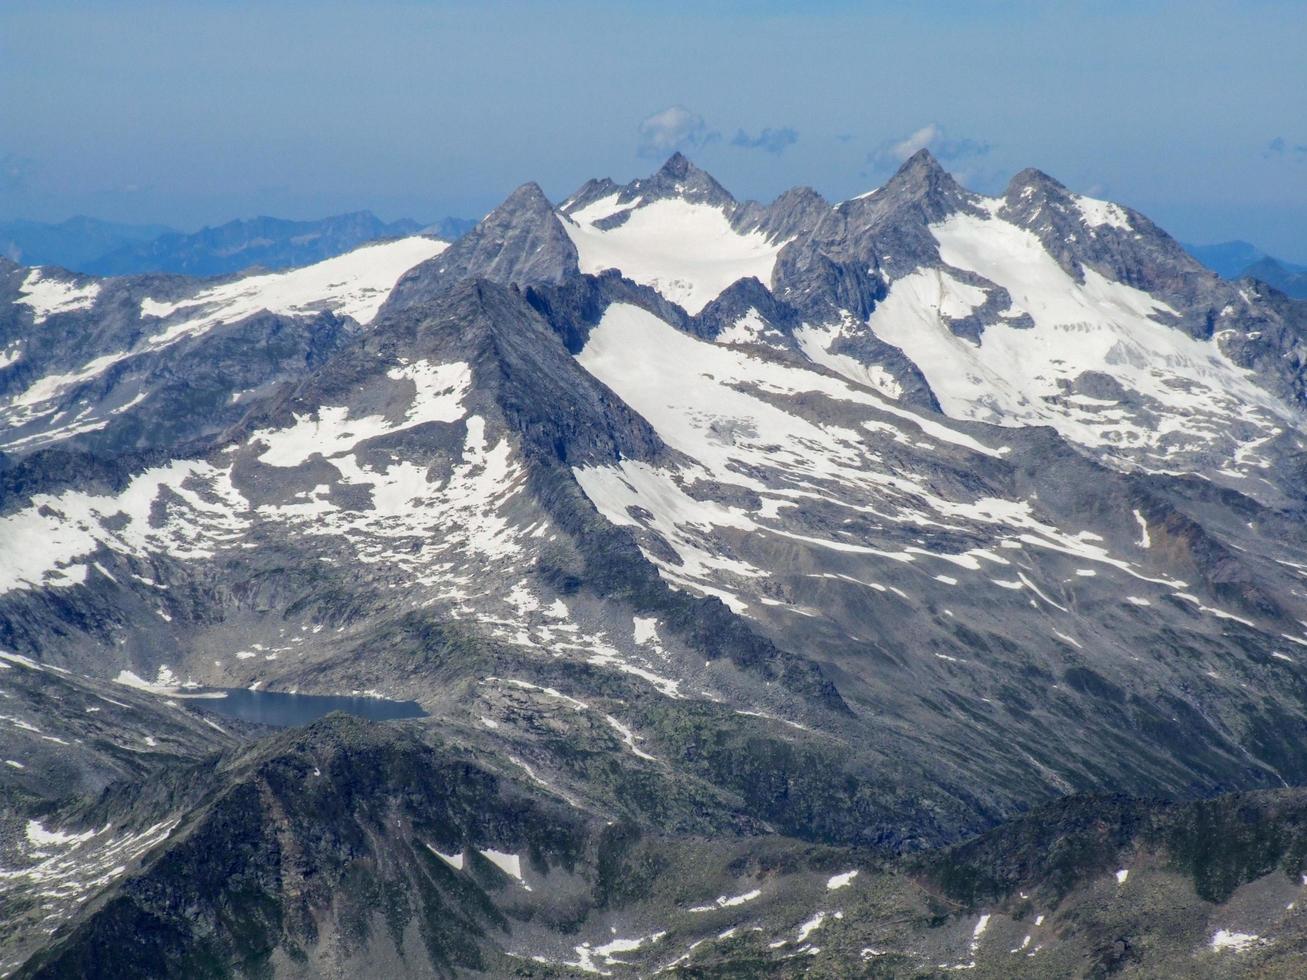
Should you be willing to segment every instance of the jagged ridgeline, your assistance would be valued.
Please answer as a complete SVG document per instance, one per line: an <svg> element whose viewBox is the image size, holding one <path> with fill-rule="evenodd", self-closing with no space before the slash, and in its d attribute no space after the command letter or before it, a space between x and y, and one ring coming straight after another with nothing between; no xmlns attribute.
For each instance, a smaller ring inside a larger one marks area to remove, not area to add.
<svg viewBox="0 0 1307 980"><path fill-rule="evenodd" d="M923 151L880 188L836 205L801 187L768 205L739 201L681 155L629 185L593 179L558 206L528 183L453 244L421 234L388 238L300 269L203 279L168 274L101 278L0 263L0 974L29 977L628 976L932 976L963 968L989 976L1301 976L1307 764L1307 546L1303 428L1307 306L1253 280L1228 281L1204 269L1143 215L1024 170L998 198L966 191ZM411 704L418 719L380 722L339 714L277 732L309 694Z"/></svg>

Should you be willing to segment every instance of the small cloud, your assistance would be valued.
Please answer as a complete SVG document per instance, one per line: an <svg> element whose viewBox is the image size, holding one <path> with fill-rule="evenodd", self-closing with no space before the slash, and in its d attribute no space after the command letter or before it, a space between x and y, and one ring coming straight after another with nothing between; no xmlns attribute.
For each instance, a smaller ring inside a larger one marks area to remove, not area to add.
<svg viewBox="0 0 1307 980"><path fill-rule="evenodd" d="M1276 136L1268 142L1261 155L1266 159L1286 157L1297 160L1307 160L1307 145L1301 144L1290 145L1283 136Z"/></svg>
<svg viewBox="0 0 1307 980"><path fill-rule="evenodd" d="M659 159L678 150L699 148L720 139L722 134L709 128L701 116L682 106L676 105L657 112L644 119L638 126L639 140L637 152L640 157Z"/></svg>
<svg viewBox="0 0 1307 980"><path fill-rule="evenodd" d="M896 142L891 142L881 150L886 153L897 162L902 163L918 151L935 143L941 138L943 130L936 124L932 123L919 129L904 139Z"/></svg>
<svg viewBox="0 0 1307 980"><path fill-rule="evenodd" d="M888 141L868 155L868 162L878 170L890 170L902 163L921 149L929 149L936 158L943 162L951 162L982 157L988 154L992 147L988 142L965 139L950 139L943 128L935 123L930 123L902 139Z"/></svg>
<svg viewBox="0 0 1307 980"><path fill-rule="evenodd" d="M798 132L791 127L775 128L766 127L755 137L750 137L743 129L739 129L731 141L732 146L748 149L760 149L766 152L779 155L787 148L798 141Z"/></svg>

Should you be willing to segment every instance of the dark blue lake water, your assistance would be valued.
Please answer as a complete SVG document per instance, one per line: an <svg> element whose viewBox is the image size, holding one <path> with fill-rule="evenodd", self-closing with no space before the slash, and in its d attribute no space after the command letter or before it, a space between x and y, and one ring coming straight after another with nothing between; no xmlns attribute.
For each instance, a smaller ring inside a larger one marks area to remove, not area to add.
<svg viewBox="0 0 1307 980"><path fill-rule="evenodd" d="M279 727L289 727L306 724L334 711L341 711L371 720L378 721L422 717L426 714L416 702L362 697L298 694L270 691L251 691L247 689L224 689L225 697L197 699L195 706L249 722Z"/></svg>

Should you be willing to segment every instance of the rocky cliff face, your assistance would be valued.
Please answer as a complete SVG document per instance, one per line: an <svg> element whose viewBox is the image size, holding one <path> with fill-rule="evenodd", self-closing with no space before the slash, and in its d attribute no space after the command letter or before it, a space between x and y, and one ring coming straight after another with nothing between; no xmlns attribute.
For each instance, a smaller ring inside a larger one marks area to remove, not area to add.
<svg viewBox="0 0 1307 980"><path fill-rule="evenodd" d="M106 943L123 947L123 975L323 975L384 961L395 975L570 975L591 970L920 975L973 961L982 973L1280 969L1302 945L1284 906L1299 865L1296 831L1253 830L1246 849L1209 826L1295 827L1307 714L1302 455L1304 307L1280 294L1207 274L1141 214L1080 196L1030 170L997 199L970 193L921 153L881 189L835 206L800 188L767 205L738 201L682 156L632 184L592 180L558 208L527 184L453 246L415 235L291 271L202 282L174 276L105 280L7 264L0 268L0 573L1 725L17 739L0 773L12 933L3 965L39 976L83 975ZM427 717L395 728L339 719L278 737L208 714L189 686L415 699ZM1177 902L1194 913L1173 943L1147 915ZM1057 829L1041 836L1021 814L1071 795L1040 814Z"/></svg>

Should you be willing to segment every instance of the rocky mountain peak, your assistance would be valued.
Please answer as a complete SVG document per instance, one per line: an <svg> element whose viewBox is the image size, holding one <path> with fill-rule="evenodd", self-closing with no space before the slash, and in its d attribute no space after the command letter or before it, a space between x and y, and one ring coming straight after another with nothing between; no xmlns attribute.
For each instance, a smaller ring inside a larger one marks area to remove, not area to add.
<svg viewBox="0 0 1307 980"><path fill-rule="evenodd" d="M505 219L525 214L534 215L552 214L553 206L537 183L533 181L528 181L517 188L483 220L482 224L499 222Z"/></svg>
<svg viewBox="0 0 1307 980"><path fill-rule="evenodd" d="M915 224L923 217L927 223L938 221L950 214L970 208L973 195L961 186L939 163L929 151L923 148L909 158L882 187L873 192L846 202L840 206L855 228L865 222L880 224L887 220L901 221L904 209L918 217L910 219Z"/></svg>
<svg viewBox="0 0 1307 980"><path fill-rule="evenodd" d="M681 151L676 151L671 155L660 169L659 174L678 180L682 180L698 169Z"/></svg>
<svg viewBox="0 0 1307 980"><path fill-rule="evenodd" d="M553 206L536 182L527 182L516 189L474 228L442 254L411 269L396 285L385 307L391 310L423 302L447 291L463 279L473 276L504 284L556 283L578 270L576 249L567 235Z"/></svg>
<svg viewBox="0 0 1307 980"><path fill-rule="evenodd" d="M923 148L906 160L875 197L883 200L920 201L932 211L942 206L952 210L968 194L941 165L929 151Z"/></svg>
<svg viewBox="0 0 1307 980"><path fill-rule="evenodd" d="M1011 200L1023 194L1039 193L1064 196L1069 193L1066 187L1054 178L1040 170L1036 168L1026 168L1013 176L1009 182L1005 191L1005 197Z"/></svg>
<svg viewBox="0 0 1307 980"><path fill-rule="evenodd" d="M678 198L693 203L703 203L721 207L733 206L736 202L734 197L714 178L678 151L671 156L658 171L649 177L632 181L623 191L622 198L623 202L639 197L646 202L669 198Z"/></svg>
<svg viewBox="0 0 1307 980"><path fill-rule="evenodd" d="M832 211L832 205L810 186L798 186L785 191L766 207L751 202L743 206L737 214L734 221L737 228L748 229L755 228L776 239L790 239L812 232Z"/></svg>
<svg viewBox="0 0 1307 980"><path fill-rule="evenodd" d="M894 178L903 178L910 177L926 179L949 179L947 172L929 150L923 147L915 152L903 162L896 173Z"/></svg>

